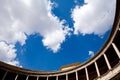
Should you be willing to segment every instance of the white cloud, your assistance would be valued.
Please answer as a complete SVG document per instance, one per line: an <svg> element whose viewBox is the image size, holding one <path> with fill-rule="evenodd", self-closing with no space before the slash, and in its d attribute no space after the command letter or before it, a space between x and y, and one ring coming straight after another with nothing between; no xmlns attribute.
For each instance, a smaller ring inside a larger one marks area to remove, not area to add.
<svg viewBox="0 0 120 80"><path fill-rule="evenodd" d="M74 3L78 3L78 0L74 0Z"/></svg>
<svg viewBox="0 0 120 80"><path fill-rule="evenodd" d="M54 8L54 4L47 0L25 0L27 1L21 0L13 0L9 1L7 0L4 0L0 1L0 11L1 9L0 19L1 23L0 24L0 31L1 37L0 35L0 40L5 41L9 43L15 44L17 41L20 42L23 46L25 43L25 41L27 38L25 34L30 35L34 33L38 33L44 38L43 41L43 45L46 46L54 51L53 46L56 50L57 51L59 49L61 43L65 40L65 36L69 34L69 31L67 32L68 34L63 34L63 32L67 31L64 28L68 26L63 26L64 21L60 21L59 18L52 14L51 10ZM44 44L45 39L49 39L55 45L48 45ZM61 41L51 40L54 39L53 33L57 33L55 32L59 32L58 36L54 36ZM64 37L64 40L61 36L61 38L59 38L59 34ZM52 38L48 38L51 36L52 36ZM59 44L59 47L57 46L55 46Z"/></svg>
<svg viewBox="0 0 120 80"><path fill-rule="evenodd" d="M116 0L103 0L105 1L97 0L85 0L85 3L87 3L82 6L77 6L72 10L72 14L71 16L74 22L74 27L75 29L74 34L76 34L80 33L84 35L87 34L91 34L100 35L98 36L104 35L104 33L110 29L113 23L115 12L115 7L116 3L115 5Z"/></svg>
<svg viewBox="0 0 120 80"><path fill-rule="evenodd" d="M48 0L0 0L0 41L3 41L8 43L8 45L4 43L3 47L4 46L5 46L9 49L14 51L15 50L14 47L8 47L11 45L15 46L16 42L20 42L22 46L23 44L24 46L26 38L28 37L24 34L30 35L35 33L39 33L43 38L42 43L43 41L43 45L52 50L54 51L52 52L57 52L60 48L62 42L65 41L66 36L70 34L71 29L66 26L63 26L64 22L64 20L62 21L60 21L58 17L52 14L51 10L55 7L57 7L57 4L52 3ZM14 56L6 61L5 62L16 65L16 64L20 64L16 61L14 61L14 58L15 60L17 54L14 52L13 52L12 56ZM8 53L7 51L9 50L3 50L4 52L5 57L6 57ZM0 57L3 62L5 60L1 57ZM4 48L1 48L1 52L2 50ZM12 62L13 59L14 62Z"/></svg>
<svg viewBox="0 0 120 80"><path fill-rule="evenodd" d="M44 45L48 47L46 48L51 48L49 49L53 50L53 52L57 52L60 48L61 43L63 43L65 41L66 35L70 35L69 32L70 31L72 31L72 29L71 29L67 27L65 28L64 29L64 30L59 29L61 30L57 30L53 32L50 34L45 35L44 39L42 40Z"/></svg>
<svg viewBox="0 0 120 80"><path fill-rule="evenodd" d="M14 58L16 58L16 50L14 45L9 45L4 42L0 42L0 61L2 61L12 65L19 66L20 66L19 61L18 61Z"/></svg>
<svg viewBox="0 0 120 80"><path fill-rule="evenodd" d="M93 57L94 56L94 52L92 51L88 51L90 57Z"/></svg>
<svg viewBox="0 0 120 80"><path fill-rule="evenodd" d="M54 52L56 52L61 48L61 44L65 41L66 37L70 35L70 31L72 31L72 29L67 26L63 26L64 22L64 20L62 21L60 21L58 17L51 13L52 8L57 7L55 2L55 5L48 0L0 0L0 41L1 45L0 46L6 48L0 48L1 53L0 60L15 65L19 65L19 61L16 60L16 50L14 47L16 42L20 42L22 46L23 44L24 46L26 38L28 37L24 34L30 35L35 33L39 33L43 38L42 43L43 41L43 45L50 49ZM74 26L75 30L75 34L79 34L77 33L79 32L83 34L90 34L92 33L100 35L104 34L108 29L109 31L109 27L112 23L114 15L114 10L115 0L110 0L112 1L106 0L103 1L103 2L99 0L92 0L90 3L90 0L84 2L88 3L87 4L81 7L77 6L76 7L73 11L72 14L73 19L75 22ZM8 51L11 55L9 58L8 53ZM5 60L3 56L4 56L8 59ZM9 44L7 44L3 42L7 42ZM103 3L107 3L107 5L105 4Z"/></svg>

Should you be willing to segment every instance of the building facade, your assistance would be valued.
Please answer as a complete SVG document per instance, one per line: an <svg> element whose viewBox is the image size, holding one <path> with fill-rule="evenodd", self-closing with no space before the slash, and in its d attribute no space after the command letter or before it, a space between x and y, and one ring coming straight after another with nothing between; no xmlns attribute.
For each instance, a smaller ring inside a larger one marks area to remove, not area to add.
<svg viewBox="0 0 120 80"><path fill-rule="evenodd" d="M50 72L46 71L38 71L25 69L21 68L6 64L7 63L0 62L0 80L120 80L120 0L116 0L116 13L115 17L114 22L111 33L108 39L104 45L98 52L94 57L84 63L81 64L75 67L69 69L63 70L54 71Z"/></svg>

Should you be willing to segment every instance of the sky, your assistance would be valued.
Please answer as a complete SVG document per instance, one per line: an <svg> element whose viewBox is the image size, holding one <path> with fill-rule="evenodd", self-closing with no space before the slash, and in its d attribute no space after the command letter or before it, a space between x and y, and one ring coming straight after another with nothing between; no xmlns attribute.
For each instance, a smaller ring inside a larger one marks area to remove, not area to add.
<svg viewBox="0 0 120 80"><path fill-rule="evenodd" d="M116 0L102 0L104 1L98 0L0 0L0 61L2 61L9 64L20 67L35 70L49 70L47 71L55 70L59 70L61 66L62 66L78 62L83 63L93 57L100 49L102 47L109 36L113 24L115 13Z"/></svg>

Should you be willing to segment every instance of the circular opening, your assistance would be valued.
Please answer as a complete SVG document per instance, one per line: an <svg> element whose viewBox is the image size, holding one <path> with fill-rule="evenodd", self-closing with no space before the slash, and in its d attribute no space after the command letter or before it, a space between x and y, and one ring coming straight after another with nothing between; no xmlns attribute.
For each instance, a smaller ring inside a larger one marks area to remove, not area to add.
<svg viewBox="0 0 120 80"><path fill-rule="evenodd" d="M102 46L106 40L111 30L112 25L114 20L115 10L115 0L110 0L112 1L105 0L102 2L99 0L88 1L86 0L73 0L68 2L67 0L62 1L60 0L39 0L41 1L35 0L29 0L25 1L25 0L18 1L13 0L11 1L3 0L5 1L0 1L1 5L0 6L1 11L0 18L1 23L0 24L0 35L1 33L0 42L0 61L1 61L17 66L34 70L59 70L61 66L61 68L66 68L66 64L68 69L69 65L68 64L78 63L81 64L90 58L93 57Z"/></svg>

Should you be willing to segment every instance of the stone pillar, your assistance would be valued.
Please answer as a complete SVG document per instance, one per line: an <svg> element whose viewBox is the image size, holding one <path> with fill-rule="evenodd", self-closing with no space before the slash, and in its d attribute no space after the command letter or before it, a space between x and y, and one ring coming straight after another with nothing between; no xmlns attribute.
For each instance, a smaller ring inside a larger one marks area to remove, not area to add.
<svg viewBox="0 0 120 80"><path fill-rule="evenodd" d="M58 76L56 76L56 80L58 80Z"/></svg>
<svg viewBox="0 0 120 80"><path fill-rule="evenodd" d="M39 76L37 76L37 80L39 79Z"/></svg>
<svg viewBox="0 0 120 80"><path fill-rule="evenodd" d="M7 70L2 79L3 80L4 80L8 72Z"/></svg>
<svg viewBox="0 0 120 80"><path fill-rule="evenodd" d="M106 62L109 70L111 69L110 63L109 62L105 53L103 54Z"/></svg>
<svg viewBox="0 0 120 80"><path fill-rule="evenodd" d="M114 43L112 43L112 45L119 58L120 60L120 53L118 49Z"/></svg>
<svg viewBox="0 0 120 80"><path fill-rule="evenodd" d="M78 74L76 70L75 74L76 72L76 80L78 80Z"/></svg>
<svg viewBox="0 0 120 80"><path fill-rule="evenodd" d="M66 80L68 80L68 74L66 74Z"/></svg>
<svg viewBox="0 0 120 80"><path fill-rule="evenodd" d="M28 80L29 74L26 79L27 80Z"/></svg>
<svg viewBox="0 0 120 80"><path fill-rule="evenodd" d="M95 61L94 64L95 62L95 66L97 73L97 74L99 78L100 74L97 63Z"/></svg>
<svg viewBox="0 0 120 80"><path fill-rule="evenodd" d="M48 80L49 77L47 75L47 80Z"/></svg>
<svg viewBox="0 0 120 80"><path fill-rule="evenodd" d="M18 73L15 78L15 80L17 80L18 76Z"/></svg>
<svg viewBox="0 0 120 80"><path fill-rule="evenodd" d="M86 78L88 80L89 80L89 78L87 68L85 68Z"/></svg>

